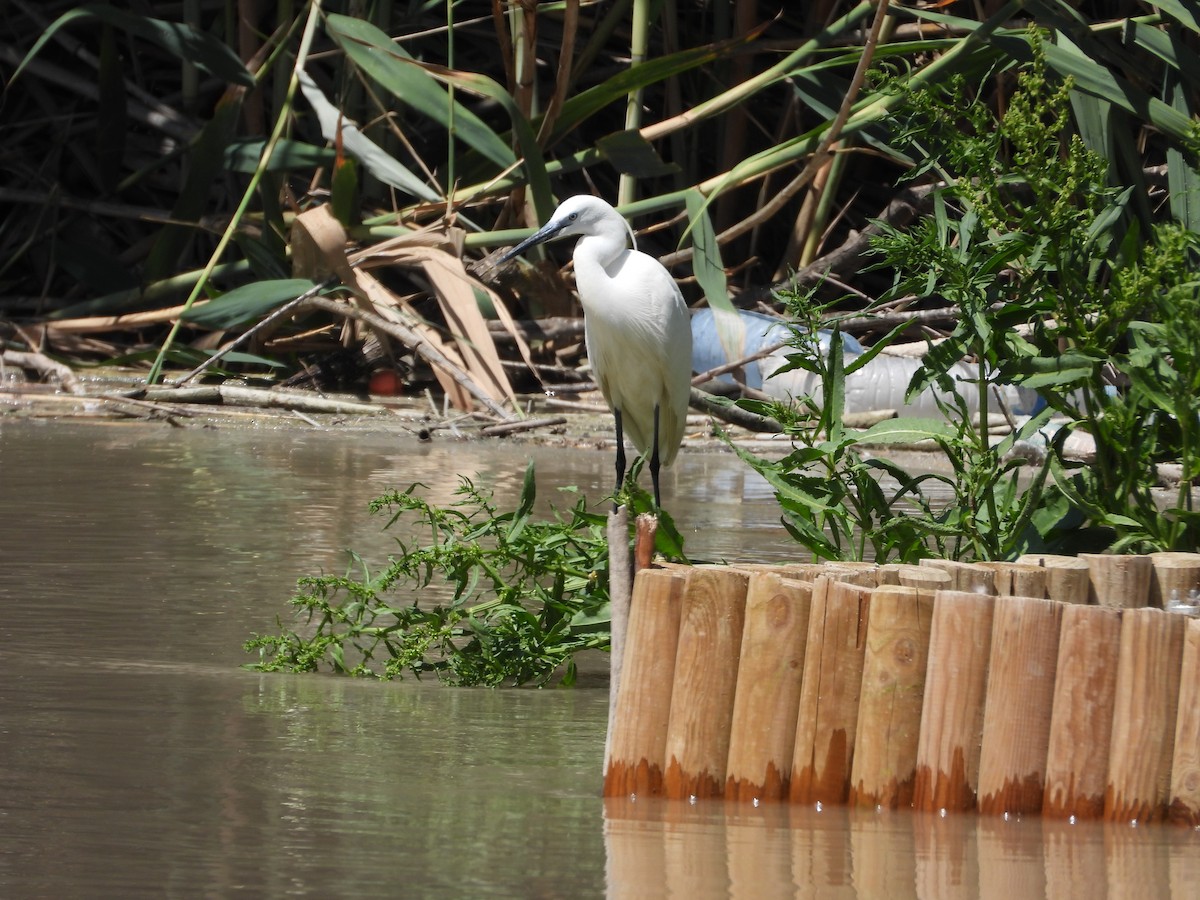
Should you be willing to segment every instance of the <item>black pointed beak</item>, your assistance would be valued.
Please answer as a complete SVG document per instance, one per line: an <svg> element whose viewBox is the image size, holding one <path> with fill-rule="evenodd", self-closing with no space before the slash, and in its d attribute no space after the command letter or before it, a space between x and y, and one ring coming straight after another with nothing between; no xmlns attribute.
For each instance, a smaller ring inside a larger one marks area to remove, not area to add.
<svg viewBox="0 0 1200 900"><path fill-rule="evenodd" d="M505 253L497 260L497 264L505 263L532 247L552 239L568 224L566 220L558 222L551 222L544 226L532 235Z"/></svg>

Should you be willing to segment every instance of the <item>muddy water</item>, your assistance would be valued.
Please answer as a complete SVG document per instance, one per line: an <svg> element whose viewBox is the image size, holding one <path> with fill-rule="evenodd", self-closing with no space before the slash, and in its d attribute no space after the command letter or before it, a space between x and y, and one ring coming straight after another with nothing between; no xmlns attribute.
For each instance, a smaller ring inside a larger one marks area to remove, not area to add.
<svg viewBox="0 0 1200 900"><path fill-rule="evenodd" d="M454 690L427 683L371 683L321 676L260 676L243 670L242 640L272 627L299 575L344 568L346 547L382 561L393 541L364 510L367 500L388 488L427 481L431 497L447 499L460 471L512 498L530 456L538 463L540 497L551 498L556 484L572 484L599 499L609 485L611 458L602 452L416 440L348 433L4 422L0 430L0 897L260 896L551 897L922 897L1193 896L1200 879L1200 841L1194 833L1165 828L1067 825L846 811L601 801L598 786L607 698L601 686L563 690ZM663 489L695 556L780 561L794 556L765 487L728 455L697 453L682 456Z"/></svg>

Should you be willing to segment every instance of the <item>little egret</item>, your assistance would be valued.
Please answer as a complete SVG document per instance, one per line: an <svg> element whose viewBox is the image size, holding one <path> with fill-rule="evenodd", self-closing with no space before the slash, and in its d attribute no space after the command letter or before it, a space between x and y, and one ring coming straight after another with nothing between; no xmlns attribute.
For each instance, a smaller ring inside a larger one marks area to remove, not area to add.
<svg viewBox="0 0 1200 900"><path fill-rule="evenodd" d="M558 237L579 236L573 252L576 283L584 311L585 344L595 380L615 418L617 491L622 487L626 469L623 437L626 430L640 455L648 455L656 508L660 506L659 469L673 462L683 437L690 394L692 343L689 312L675 280L658 260L637 250L634 233L624 218L608 203L594 196L578 195L564 200L542 228L501 257L503 263L533 246ZM634 247L626 247L627 234Z"/></svg>

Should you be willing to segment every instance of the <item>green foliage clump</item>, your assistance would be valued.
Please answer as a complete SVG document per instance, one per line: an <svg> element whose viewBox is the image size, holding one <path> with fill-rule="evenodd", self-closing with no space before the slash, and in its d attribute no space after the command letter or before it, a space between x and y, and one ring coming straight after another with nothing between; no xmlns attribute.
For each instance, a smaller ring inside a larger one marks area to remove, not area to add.
<svg viewBox="0 0 1200 900"><path fill-rule="evenodd" d="M410 672L418 676L430 673L454 685L547 684L558 672L566 685L576 678L575 654L586 649L609 648L608 575L604 516L589 511L582 496L565 516L557 511L549 521L534 518L535 484L533 463L529 465L516 510L500 511L490 493L463 476L452 505L440 507L418 495L419 484L372 500L371 511L391 514L388 527L409 516L430 532L428 542L419 544L398 539L399 550L382 573L373 579L358 556L363 576L313 576L300 579L301 592L290 601L305 624L301 631L280 626L279 635L256 635L244 645L248 652L258 651L261 660L249 667L260 671L315 672L324 664L337 673L391 679ZM422 604L420 594L437 579L443 579L453 592L448 603ZM402 603L388 598L399 588L407 589Z"/></svg>
<svg viewBox="0 0 1200 900"><path fill-rule="evenodd" d="M790 531L819 556L911 560L934 554L959 559L1004 559L1035 548L1138 550L1196 549L1200 538L1190 485L1198 469L1196 392L1200 385L1200 284L1195 277L1197 236L1174 224L1143 223L1130 204L1132 189L1110 185L1108 162L1071 132L1071 77L1054 83L1047 75L1040 36L1029 32L1034 61L1018 74L1015 92L1000 116L981 101L963 102L972 93L961 77L912 95L895 129L920 160L913 174L937 177L932 213L907 230L885 226L873 246L895 281L879 302L893 306L932 297L959 309L956 328L930 349L907 389L908 398L932 388L945 419L886 423L861 434L846 431L841 420L845 377L899 336L897 328L863 356L846 363L836 337L828 353L819 352L810 336L829 324L805 294L786 298L801 327L791 365L819 375L824 402L808 404L807 419L779 408L762 409L784 422L799 448L778 464L744 455L775 486ZM867 447L910 444L930 440L943 452L952 473L915 476L872 456ZM1037 391L1047 404L1037 415L1017 421L995 383ZM1083 467L1064 454L1065 439L1074 431L1088 433L1096 443L1095 461ZM1158 488L1157 465L1181 459L1183 477L1172 503ZM992 412L1002 413L1014 427L1011 435L994 442L989 427ZM936 483L950 499L934 507L927 489ZM977 366L977 376L964 377L962 360ZM1051 434L1046 428L1053 415L1066 424ZM875 480L891 475L887 490ZM1034 475L1021 471L1034 460Z"/></svg>

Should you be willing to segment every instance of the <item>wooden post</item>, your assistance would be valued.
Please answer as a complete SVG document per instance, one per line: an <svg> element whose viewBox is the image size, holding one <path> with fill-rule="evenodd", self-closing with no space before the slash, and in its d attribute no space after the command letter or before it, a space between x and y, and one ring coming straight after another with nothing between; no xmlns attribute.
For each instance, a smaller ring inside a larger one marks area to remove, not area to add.
<svg viewBox="0 0 1200 900"><path fill-rule="evenodd" d="M1099 818L1103 814L1121 629L1121 611L1069 603L1063 606L1043 801L1043 815L1071 819Z"/></svg>
<svg viewBox="0 0 1200 900"><path fill-rule="evenodd" d="M657 515L650 513L644 513L637 516L635 523L634 561L634 573L650 567L654 556L658 521Z"/></svg>
<svg viewBox="0 0 1200 900"><path fill-rule="evenodd" d="M1152 572L1149 605L1165 609L1171 603L1187 603L1200 589L1200 553L1167 552L1151 553Z"/></svg>
<svg viewBox="0 0 1200 900"><path fill-rule="evenodd" d="M1170 797L1171 771L1186 617L1149 608L1127 610L1123 612L1104 815L1110 821L1142 823L1164 817Z"/></svg>
<svg viewBox="0 0 1200 900"><path fill-rule="evenodd" d="M1169 820L1195 828L1200 826L1200 619L1188 618L1185 625L1185 634L1180 675L1177 719L1174 743L1169 810Z"/></svg>
<svg viewBox="0 0 1200 900"><path fill-rule="evenodd" d="M829 804L844 803L847 798L856 729L871 590L821 576L814 584L792 767L792 778L789 795L792 802Z"/></svg>
<svg viewBox="0 0 1200 900"><path fill-rule="evenodd" d="M1045 595L1060 602L1085 604L1089 602L1090 584L1089 567L1086 561L1076 557L1048 554L1027 554L1017 558L1016 563L1033 565L1045 568L1047 582Z"/></svg>
<svg viewBox="0 0 1200 900"><path fill-rule="evenodd" d="M919 565L943 570L951 576L950 588L954 590L992 594L996 593L993 571L981 565L938 559L921 559Z"/></svg>
<svg viewBox="0 0 1200 900"><path fill-rule="evenodd" d="M985 814L1019 814L1039 812L1042 805L1061 620L1063 605L1043 598L1000 597L995 608L980 763L979 788L979 810Z"/></svg>
<svg viewBox="0 0 1200 900"><path fill-rule="evenodd" d="M1003 562L985 562L979 564L992 570L994 574L996 593L1001 596L1019 596L1040 598L1048 597L1048 581L1046 568L1034 565Z"/></svg>
<svg viewBox="0 0 1200 900"><path fill-rule="evenodd" d="M914 790L914 808L930 812L971 810L975 807L979 781L979 763L995 598L988 595L939 590L935 600L923 704Z"/></svg>
<svg viewBox="0 0 1200 900"><path fill-rule="evenodd" d="M812 596L812 584L763 573L750 576L746 598L745 620L731 727L725 798L753 801L786 799L790 776L796 724Z"/></svg>
<svg viewBox="0 0 1200 900"><path fill-rule="evenodd" d="M617 711L617 702L623 664L626 635L632 595L633 572L630 559L630 550L628 538L628 507L622 506L609 512L606 522L606 537L609 559L610 639L609 669L610 675L608 716L604 756L604 770L606 780L611 756L613 735Z"/></svg>
<svg viewBox="0 0 1200 900"><path fill-rule="evenodd" d="M662 794L667 732L672 696L682 601L687 581L686 572L646 569L637 575L626 643L626 661L616 697L615 711L610 719L603 792L605 796L649 796Z"/></svg>
<svg viewBox="0 0 1200 900"><path fill-rule="evenodd" d="M1148 556L1105 554L1080 554L1079 558L1088 564L1090 576L1089 602L1106 607L1129 609L1148 606L1151 577L1154 566Z"/></svg>
<svg viewBox="0 0 1200 900"><path fill-rule="evenodd" d="M934 597L933 593L900 586L881 586L872 592L857 730L851 774L850 803L862 806L894 808L909 807L912 803Z"/></svg>
<svg viewBox="0 0 1200 900"><path fill-rule="evenodd" d="M935 592L939 590L953 590L954 578L946 569L924 566L900 565L895 572L896 581L899 585L913 588L926 592Z"/></svg>
<svg viewBox="0 0 1200 900"><path fill-rule="evenodd" d="M664 791L667 798L680 799L722 796L725 787L730 731L738 668L748 577L743 573L720 567L695 567L690 573L683 601L665 758Z"/></svg>
<svg viewBox="0 0 1200 900"><path fill-rule="evenodd" d="M877 584L877 567L873 564L836 562L838 563L819 563L795 564L788 566L784 573L785 577L811 582L822 576L861 586L872 587Z"/></svg>

